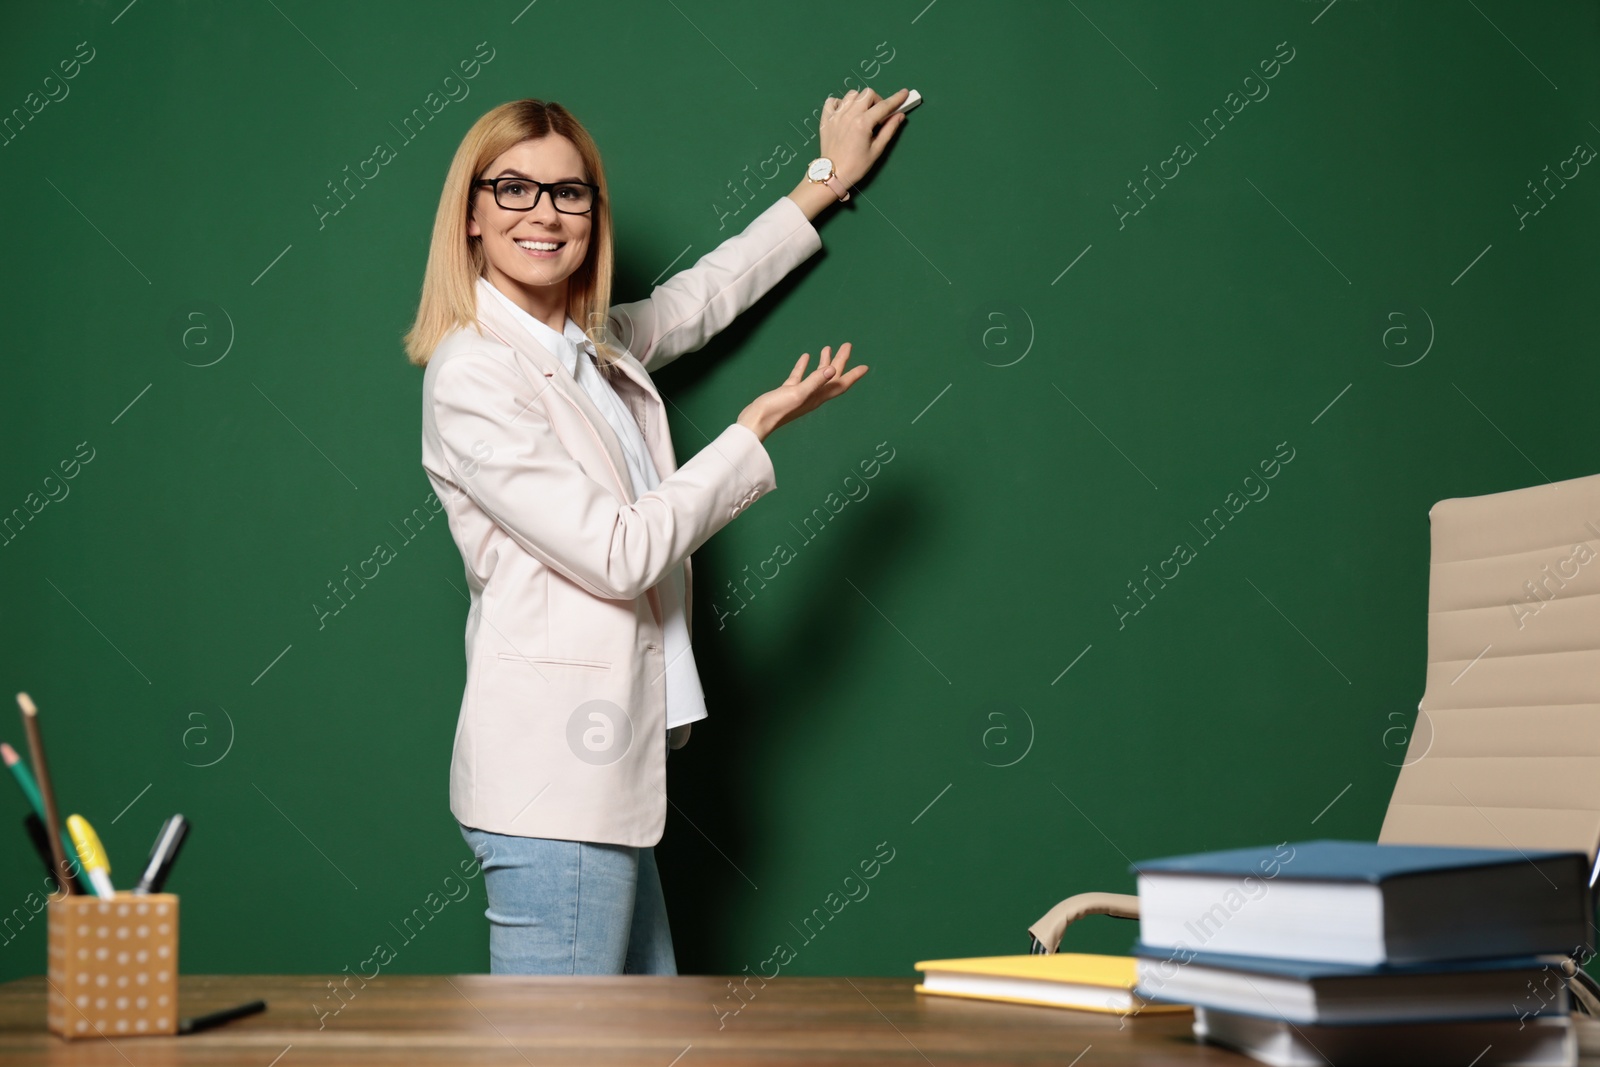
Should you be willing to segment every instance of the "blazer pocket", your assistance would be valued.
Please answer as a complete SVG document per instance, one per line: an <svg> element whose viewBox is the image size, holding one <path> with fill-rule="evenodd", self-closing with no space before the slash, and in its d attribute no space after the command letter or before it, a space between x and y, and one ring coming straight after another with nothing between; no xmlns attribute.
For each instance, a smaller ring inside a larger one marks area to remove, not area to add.
<svg viewBox="0 0 1600 1067"><path fill-rule="evenodd" d="M610 670L612 665L609 661L602 661L553 657L534 657L502 652L498 654L500 660L537 666L549 666L575 668L593 670Z"/></svg>

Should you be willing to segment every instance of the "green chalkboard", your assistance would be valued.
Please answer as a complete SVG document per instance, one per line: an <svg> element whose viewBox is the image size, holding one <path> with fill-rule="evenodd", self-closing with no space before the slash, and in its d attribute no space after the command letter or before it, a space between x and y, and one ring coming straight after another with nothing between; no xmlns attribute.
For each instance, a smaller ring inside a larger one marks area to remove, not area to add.
<svg viewBox="0 0 1600 1067"><path fill-rule="evenodd" d="M814 109L857 82L927 99L857 196L818 221L824 248L724 334L661 374L679 457L693 454L804 352L848 340L872 370L850 395L771 438L779 488L696 553L695 636L712 716L670 761L672 807L659 855L683 971L765 970L783 945L783 974L909 974L919 958L1026 951L1026 926L1071 891L1132 889L1129 862L1175 852L1324 836L1375 839L1422 686L1430 504L1596 472L1590 371L1600 202L1596 5L1546 2L884 3L827 15L808 5L597 3L111 3L18 7L0 38L0 182L6 227L5 461L0 470L0 680L39 702L63 808L91 818L128 885L163 817L182 810L196 828L170 888L182 896L185 972L355 972L387 943L386 973L487 970L482 882L450 896L465 849L447 807L447 769L465 668L463 567L420 469L420 372L402 357L442 177L463 131L488 107L526 95L563 102L591 129L605 154L619 233L616 300L639 299L792 187L815 150ZM21 832L22 797L0 788L0 979L44 970L44 924L25 905L44 877ZM382 542L395 556L334 614L328 587ZM1068 949L1125 952L1133 926L1096 918L1069 934ZM866 860L877 876L847 899L845 878Z"/></svg>

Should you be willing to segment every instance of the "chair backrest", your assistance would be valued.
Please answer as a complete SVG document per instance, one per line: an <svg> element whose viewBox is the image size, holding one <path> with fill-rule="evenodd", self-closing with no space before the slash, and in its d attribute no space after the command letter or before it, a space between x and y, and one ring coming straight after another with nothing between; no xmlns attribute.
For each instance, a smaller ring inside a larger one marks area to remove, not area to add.
<svg viewBox="0 0 1600 1067"><path fill-rule="evenodd" d="M1379 842L1575 850L1587 852L1593 864L1600 842L1600 481L1599 475L1501 493L1440 501L1430 511L1432 533L1425 693L1379 838Z"/></svg>

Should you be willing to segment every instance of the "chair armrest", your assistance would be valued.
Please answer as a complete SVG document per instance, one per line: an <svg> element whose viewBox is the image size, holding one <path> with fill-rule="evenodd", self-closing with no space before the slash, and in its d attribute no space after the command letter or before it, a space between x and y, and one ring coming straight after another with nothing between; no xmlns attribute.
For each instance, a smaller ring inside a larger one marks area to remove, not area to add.
<svg viewBox="0 0 1600 1067"><path fill-rule="evenodd" d="M1061 901L1028 929L1034 940L1034 953L1056 953L1067 926L1080 919L1090 915L1104 914L1126 919L1139 919L1139 901L1136 895L1112 893L1091 892L1078 894Z"/></svg>

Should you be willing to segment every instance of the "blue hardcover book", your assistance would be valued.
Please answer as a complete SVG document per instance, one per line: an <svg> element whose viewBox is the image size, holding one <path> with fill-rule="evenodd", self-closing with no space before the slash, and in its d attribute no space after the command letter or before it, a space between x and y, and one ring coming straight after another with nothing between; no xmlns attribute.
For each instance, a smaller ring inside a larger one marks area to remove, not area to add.
<svg viewBox="0 0 1600 1067"><path fill-rule="evenodd" d="M1565 1016L1569 1009L1568 992L1559 957L1517 957L1374 966L1168 950L1136 943L1138 995L1154 1002L1184 1003L1208 1008L1306 1024L1329 1025Z"/></svg>
<svg viewBox="0 0 1600 1067"><path fill-rule="evenodd" d="M1588 945L1591 908L1587 857L1579 852L1396 845L1324 840L1165 858L1137 864L1141 942L1149 948L1371 965L1487 957L1570 954Z"/></svg>

